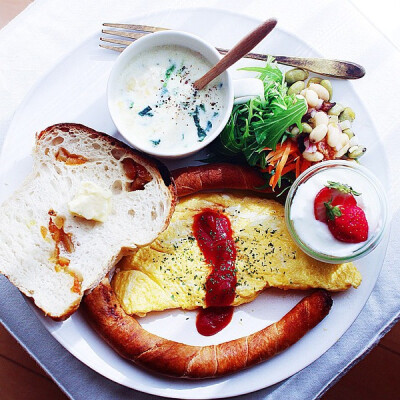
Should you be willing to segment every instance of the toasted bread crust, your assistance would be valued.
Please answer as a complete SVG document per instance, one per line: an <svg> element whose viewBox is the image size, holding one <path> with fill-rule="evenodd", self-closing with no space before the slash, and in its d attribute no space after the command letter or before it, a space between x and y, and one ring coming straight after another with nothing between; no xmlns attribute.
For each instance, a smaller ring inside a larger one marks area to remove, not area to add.
<svg viewBox="0 0 400 400"><path fill-rule="evenodd" d="M65 313L59 316L53 315L49 313L44 309L37 305L33 298L31 293L24 288L23 287L19 287L13 281L12 277L11 277L7 274L3 274L10 282L12 284L18 287L18 288L20 292L26 296L27 298L31 300L33 304L43 312L45 316L47 316L57 322L61 322L65 320L71 316L79 307L81 303L82 298L79 299L71 305Z"/></svg>
<svg viewBox="0 0 400 400"><path fill-rule="evenodd" d="M175 185L167 168L158 161L144 155L116 139L103 133L98 132L83 125L71 123L64 123L51 126L36 135L36 151L38 155L45 150L45 142L58 135L66 137L73 134L80 139L93 139L99 142L103 141L105 145L113 150L122 150L124 154L131 158L148 171L152 179L163 187L163 199L168 202L169 209L166 209L165 218L160 221L160 233L167 228L171 217L174 211L177 199ZM72 300L65 303L64 307L60 312L38 303L35 291L28 286L24 286L13 273L9 273L0 266L0 270L10 281L18 287L20 291L33 300L38 307L43 311L45 315L50 317L56 321L63 321L73 314L78 308L84 294L84 290L89 291L104 276L102 271L94 285L88 286L80 290ZM108 272L119 259L134 249L130 248L123 248L111 259L109 264L105 265L107 270L104 274ZM85 163L85 158L80 156L79 164Z"/></svg>
<svg viewBox="0 0 400 400"><path fill-rule="evenodd" d="M123 357L151 370L174 377L196 379L217 377L233 373L266 360L289 347L296 342L323 319L329 312L332 305L332 300L328 292L321 290L316 291L302 300L279 321L251 335L217 345L205 346L192 346L176 342L159 337L146 331L135 318L126 314L120 305L106 277L91 293L84 298L82 308L93 327L114 350Z"/></svg>
<svg viewBox="0 0 400 400"><path fill-rule="evenodd" d="M80 124L72 123L61 123L50 126L38 134L36 144L38 147L46 135L52 134L54 130L60 130L66 132L77 131L77 130L86 132L88 135L92 135L105 141L117 149L125 150L129 155L134 157L136 161L148 168L152 168L153 172L156 171L167 187L169 191L171 200L171 209L164 226L160 233L168 227L177 202L177 193L175 183L167 167L159 161L149 156L145 156L138 151L133 149L124 143L106 134ZM79 307L82 299L74 304L61 316L55 316L48 314L47 315L56 321L63 321L70 317ZM120 253L116 258L115 264L124 256L130 253L125 249L121 249Z"/></svg>
<svg viewBox="0 0 400 400"><path fill-rule="evenodd" d="M118 149L124 150L141 164L154 170L169 190L171 201L171 206L169 215L161 232L165 230L168 226L178 200L175 182L172 175L167 167L160 161L150 156L144 154L130 147L126 144L115 138L102 132L99 132L82 124L70 123L60 123L48 127L36 135L36 146L39 146L41 142L45 137L47 135L52 134L54 130L60 130L64 132L70 132L75 130L84 131L89 135L93 135L97 138L101 139Z"/></svg>
<svg viewBox="0 0 400 400"><path fill-rule="evenodd" d="M76 312L80 305L82 299L80 299L73 304L70 307L63 315L59 316L53 316L49 314L46 314L46 313L43 309L42 311L53 320L57 322L61 322L64 321L69 318L72 314Z"/></svg>
<svg viewBox="0 0 400 400"><path fill-rule="evenodd" d="M38 134L36 140L36 146L40 146L41 142L47 135L51 135L55 130L60 130L67 133L79 131L80 132L84 132L88 135L92 135L103 140L115 148L118 149L124 150L138 162L148 169L151 168L165 184L169 191L171 202L171 206L170 211L163 228L160 233L165 230L168 226L177 202L177 195L175 183L167 167L159 161L151 157L145 156L138 151L133 149L124 143L106 134L80 124L72 123L61 123L50 126ZM81 299L70 306L68 310L63 315L57 316L52 315L43 310L47 316L56 321L63 321L70 317L79 307L84 293L82 293ZM126 249L121 249L121 253L116 258L117 261L129 253Z"/></svg>

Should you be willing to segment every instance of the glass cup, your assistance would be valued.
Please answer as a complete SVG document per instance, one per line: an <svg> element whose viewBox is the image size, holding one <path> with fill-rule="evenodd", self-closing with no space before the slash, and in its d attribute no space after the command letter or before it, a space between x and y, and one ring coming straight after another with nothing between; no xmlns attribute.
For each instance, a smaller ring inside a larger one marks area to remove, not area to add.
<svg viewBox="0 0 400 400"><path fill-rule="evenodd" d="M289 191L285 205L285 221L290 234L299 247L308 255L320 261L331 263L341 263L353 261L367 255L378 245L382 238L385 230L387 219L387 201L384 189L376 177L366 168L355 162L340 160L333 160L315 164L300 175L296 180ZM313 214L313 201L318 191L324 187L323 183L317 188L317 182L321 182L324 176L329 180L334 180L335 174L341 177L341 183L346 184L346 175L357 183L349 185L357 189L357 184L363 183L368 190L368 197L363 200L367 204L369 199L369 216L366 211L367 223L374 222L374 230L369 232L368 239L364 242L356 244L350 244L338 241L323 226L318 224L326 224L316 220ZM296 205L294 213L292 209L295 196L307 196L307 201L300 205ZM309 181L307 190L298 190ZM304 211L304 220L300 213ZM368 222L368 216L372 218Z"/></svg>

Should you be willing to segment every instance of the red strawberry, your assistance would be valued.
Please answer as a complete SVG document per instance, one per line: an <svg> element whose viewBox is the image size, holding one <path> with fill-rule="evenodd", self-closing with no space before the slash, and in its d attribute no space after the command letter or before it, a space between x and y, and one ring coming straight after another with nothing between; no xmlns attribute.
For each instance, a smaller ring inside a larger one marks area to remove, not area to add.
<svg viewBox="0 0 400 400"><path fill-rule="evenodd" d="M340 241L350 243L359 243L368 239L368 223L364 211L356 205L343 205L333 206L328 203L325 204L328 218L328 227L334 237Z"/></svg>
<svg viewBox="0 0 400 400"><path fill-rule="evenodd" d="M327 186L320 190L316 197L314 201L314 214L316 219L323 222L327 222L327 210L324 203L329 203L333 206L342 205L357 205L356 199L353 197L361 194L356 192L352 188L347 185L329 181L328 182Z"/></svg>

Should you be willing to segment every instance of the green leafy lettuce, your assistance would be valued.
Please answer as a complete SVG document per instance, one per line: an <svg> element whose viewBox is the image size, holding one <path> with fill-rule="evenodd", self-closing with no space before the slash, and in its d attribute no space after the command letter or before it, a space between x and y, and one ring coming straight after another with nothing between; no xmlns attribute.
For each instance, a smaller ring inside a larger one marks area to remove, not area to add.
<svg viewBox="0 0 400 400"><path fill-rule="evenodd" d="M302 132L301 119L307 111L307 105L305 100L294 95L288 95L288 89L282 73L271 56L264 67L254 67L242 68L242 70L257 72L264 85L264 98L255 98L244 104L234 105L229 121L219 137L217 145L218 152L228 157L243 155L250 165L256 165L265 168L265 156L270 151L264 148L275 150L278 143L285 141L290 135L288 128L295 124Z"/></svg>

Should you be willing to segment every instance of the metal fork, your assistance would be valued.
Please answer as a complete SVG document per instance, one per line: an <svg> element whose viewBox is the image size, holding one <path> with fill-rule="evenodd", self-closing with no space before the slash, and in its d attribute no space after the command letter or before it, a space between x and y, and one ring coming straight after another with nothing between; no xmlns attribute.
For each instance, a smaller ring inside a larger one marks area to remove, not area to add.
<svg viewBox="0 0 400 400"><path fill-rule="evenodd" d="M357 79L362 78L365 74L365 69L360 65L352 62L339 60L331 60L319 58L305 58L285 56L273 56L278 63L289 66L301 68L317 74L344 79ZM116 28L118 29L103 29L102 33L113 36L121 37L125 39L115 39L108 36L104 37L100 37L100 41L120 45L122 46L114 46L100 43L100 47L111 50L121 52L134 41L146 35L156 32L167 30L167 28L155 27L144 25L109 23L104 23L103 27ZM254 53L248 53L244 58L266 61L269 55ZM221 48L216 48L221 54L225 54L230 50Z"/></svg>

